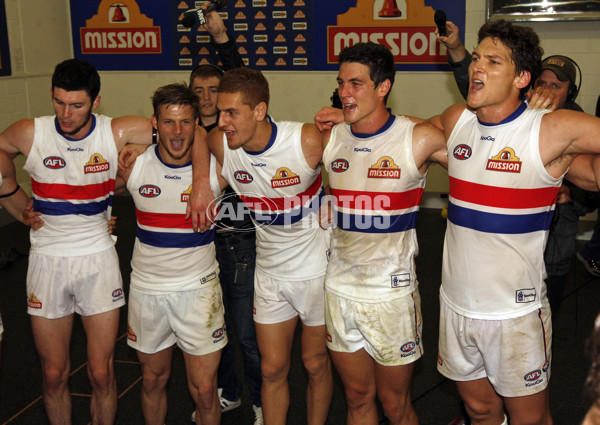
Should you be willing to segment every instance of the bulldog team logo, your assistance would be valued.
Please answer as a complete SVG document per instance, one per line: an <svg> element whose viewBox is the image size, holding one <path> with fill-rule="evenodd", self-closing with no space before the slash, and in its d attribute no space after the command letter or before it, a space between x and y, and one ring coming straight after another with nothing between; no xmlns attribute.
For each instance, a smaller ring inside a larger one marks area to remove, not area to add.
<svg viewBox="0 0 600 425"><path fill-rule="evenodd" d="M271 179L271 184L273 188L278 188L290 186L300 184L300 177L296 174L292 172L289 168L285 167L281 167L276 171L275 176Z"/></svg>
<svg viewBox="0 0 600 425"><path fill-rule="evenodd" d="M368 178L388 178L399 179L401 172L400 168L395 164L393 159L388 156L383 156L379 160L368 169Z"/></svg>
<svg viewBox="0 0 600 425"><path fill-rule="evenodd" d="M41 309L42 307L42 302L38 299L37 298L34 293L31 293L27 301L28 307L35 309Z"/></svg>
<svg viewBox="0 0 600 425"><path fill-rule="evenodd" d="M96 153L91 156L89 161L85 164L84 169L85 174L102 172L104 171L108 171L110 167L109 162L104 159L100 154Z"/></svg>
<svg viewBox="0 0 600 425"><path fill-rule="evenodd" d="M181 195L181 202L186 203L188 202L192 189L192 185L190 185Z"/></svg>
<svg viewBox="0 0 600 425"><path fill-rule="evenodd" d="M516 173L520 173L522 163L516 155L514 150L509 147L505 147L495 156L488 160L486 170L509 172Z"/></svg>

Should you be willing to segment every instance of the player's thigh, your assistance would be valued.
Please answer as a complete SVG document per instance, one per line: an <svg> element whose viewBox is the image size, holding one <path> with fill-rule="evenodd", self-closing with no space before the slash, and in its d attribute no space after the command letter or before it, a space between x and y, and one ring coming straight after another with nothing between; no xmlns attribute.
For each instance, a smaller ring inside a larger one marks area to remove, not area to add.
<svg viewBox="0 0 600 425"><path fill-rule="evenodd" d="M120 309L114 309L102 313L89 316L82 316L81 318L87 338L88 361L90 362L90 366L107 364L112 361L118 330Z"/></svg>
<svg viewBox="0 0 600 425"><path fill-rule="evenodd" d="M217 372L221 357L221 350L219 350L208 354L198 356L184 353L184 359L186 367L186 373L189 385L198 388L216 387L217 383Z"/></svg>
<svg viewBox="0 0 600 425"><path fill-rule="evenodd" d="M61 369L68 368L69 364L69 348L73 323L73 314L65 317L57 319L49 319L39 316L31 316L31 323L34 340L38 353L45 369L50 368Z"/></svg>

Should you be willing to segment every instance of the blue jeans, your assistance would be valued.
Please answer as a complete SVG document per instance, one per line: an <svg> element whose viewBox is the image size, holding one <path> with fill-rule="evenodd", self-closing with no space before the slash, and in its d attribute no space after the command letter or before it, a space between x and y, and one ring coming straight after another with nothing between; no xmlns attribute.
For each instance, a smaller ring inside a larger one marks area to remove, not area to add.
<svg viewBox="0 0 600 425"><path fill-rule="evenodd" d="M218 386L223 389L223 397L231 401L239 399L242 392L242 386L235 373L235 350L233 344L233 336L237 337L243 355L244 369L244 374L250 393L252 405L261 406L260 394L261 390L261 361L256 339L253 317L254 280L255 259L256 254L254 233L241 232L236 235L222 236L217 235L215 241L217 258L220 269L220 282L222 286L228 337L229 341L223 351L218 373Z"/></svg>

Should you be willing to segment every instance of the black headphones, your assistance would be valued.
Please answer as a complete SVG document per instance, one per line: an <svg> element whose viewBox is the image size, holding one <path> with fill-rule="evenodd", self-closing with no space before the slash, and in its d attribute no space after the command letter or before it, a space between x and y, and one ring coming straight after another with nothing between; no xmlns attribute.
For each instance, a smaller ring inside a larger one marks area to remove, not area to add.
<svg viewBox="0 0 600 425"><path fill-rule="evenodd" d="M579 84L576 84L576 82L569 82L569 85L566 102L574 102L577 97L580 90L582 79L582 73L580 68L578 64L574 60L563 55L552 55L544 58L544 62L552 58L556 58L567 59L573 64L574 64L578 72L579 76Z"/></svg>

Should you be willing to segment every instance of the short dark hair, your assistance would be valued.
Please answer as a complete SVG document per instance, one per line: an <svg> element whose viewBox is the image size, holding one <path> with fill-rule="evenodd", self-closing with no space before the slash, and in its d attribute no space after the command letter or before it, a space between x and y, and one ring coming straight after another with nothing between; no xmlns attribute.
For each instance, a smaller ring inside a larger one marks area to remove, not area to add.
<svg viewBox="0 0 600 425"><path fill-rule="evenodd" d="M478 43L488 37L499 41L510 50L511 58L515 66L515 75L519 75L524 71L529 71L531 75L531 79L529 85L519 91L522 98L537 78L541 72L541 59L543 55L543 49L540 45L540 41L538 36L532 28L523 26L515 25L510 22L503 20L492 20L482 26L479 31L478 36Z"/></svg>
<svg viewBox="0 0 600 425"><path fill-rule="evenodd" d="M99 75L94 65L84 60L75 58L66 60L56 65L52 78L52 89L59 88L69 91L85 90L93 103L100 91L101 84Z"/></svg>
<svg viewBox="0 0 600 425"><path fill-rule="evenodd" d="M202 64L194 68L190 74L190 78L189 85L191 87L195 78L199 78L204 79L213 77L217 77L220 81L224 74L224 71L220 68L214 65L210 64Z"/></svg>
<svg viewBox="0 0 600 425"><path fill-rule="evenodd" d="M194 114L194 118L199 117L199 103L198 98L192 90L184 83L174 83L160 87L155 91L152 97L152 101L154 114L158 119L159 115L160 107L167 105L191 106Z"/></svg>
<svg viewBox="0 0 600 425"><path fill-rule="evenodd" d="M396 70L394 56L388 48L382 45L371 42L360 43L344 48L340 53L338 59L338 64L353 62L359 63L365 65L369 68L369 75L376 87L386 79L390 80L390 92L394 83ZM386 103L389 91L385 98Z"/></svg>
<svg viewBox="0 0 600 425"><path fill-rule="evenodd" d="M249 105L253 110L259 103L264 102L268 105L270 97L269 86L267 81L263 74L259 71L248 68L242 67L230 70L225 72L218 87L218 93L241 93L241 99L243 103Z"/></svg>

